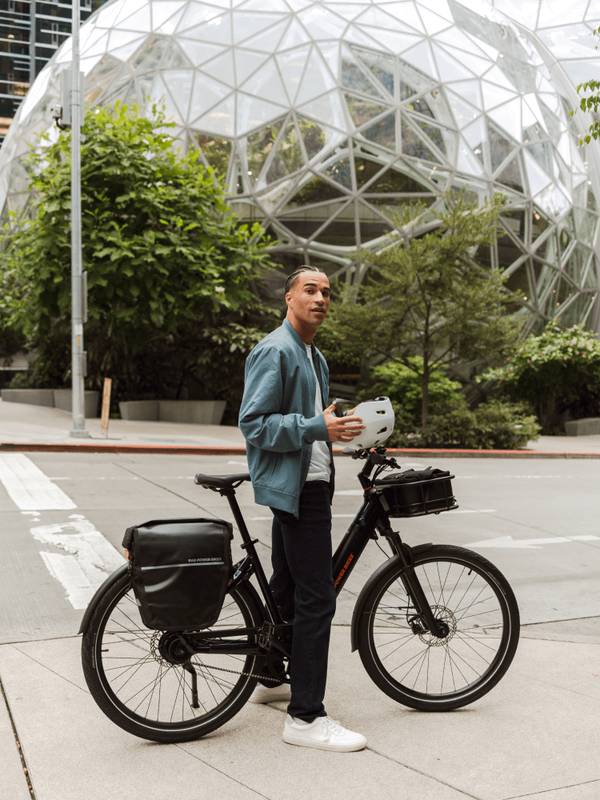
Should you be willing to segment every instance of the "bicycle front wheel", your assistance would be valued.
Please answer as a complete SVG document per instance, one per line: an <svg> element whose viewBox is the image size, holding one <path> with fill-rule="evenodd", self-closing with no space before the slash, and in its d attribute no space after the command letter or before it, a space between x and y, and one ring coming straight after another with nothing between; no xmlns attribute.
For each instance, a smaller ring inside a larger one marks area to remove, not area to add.
<svg viewBox="0 0 600 800"><path fill-rule="evenodd" d="M375 684L390 697L405 705L419 710L440 711L452 710L471 703L485 695L504 675L514 657L519 637L519 610L511 587L497 568L477 553L455 546L434 545L415 554L414 570L435 617L446 622L448 633L441 639L424 630L418 619L418 614L402 580L403 566L395 559L384 566L376 579L364 589L368 594L358 601L361 611L357 626L358 647L362 662Z"/></svg>
<svg viewBox="0 0 600 800"><path fill-rule="evenodd" d="M82 665L87 685L98 706L117 725L136 736L160 742L181 742L201 737L222 725L241 709L256 684L254 673L257 656L221 653L187 655L185 637L195 636L196 632L177 634L147 629L141 620L128 573L117 571L113 585L98 599L82 640ZM253 630L260 626L264 617L255 590L247 583L242 583L227 594L219 619L209 630L217 632L222 628L245 630L235 640L252 646L257 638Z"/></svg>

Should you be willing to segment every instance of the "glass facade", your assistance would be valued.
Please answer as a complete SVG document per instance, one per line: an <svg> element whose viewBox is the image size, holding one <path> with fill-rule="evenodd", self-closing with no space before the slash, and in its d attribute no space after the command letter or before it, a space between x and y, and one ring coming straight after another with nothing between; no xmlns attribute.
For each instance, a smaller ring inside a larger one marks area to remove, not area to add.
<svg viewBox="0 0 600 800"><path fill-rule="evenodd" d="M143 105L162 100L182 147L195 149L225 182L231 201L241 218L261 220L278 240L273 253L286 269L307 261L350 280L360 280L363 272L352 261L357 247L377 249L387 246L398 208L418 199L427 207L412 233L434 226L442 194L454 187L480 202L497 191L507 198L497 242L479 256L506 271L509 286L524 292L529 323L553 318L597 327L598 265L594 252L599 236L596 197L600 189L598 145L581 149L576 142L585 122L567 113L578 104L575 84L584 75L594 78L592 29L600 23L600 0L573 4L567 18L552 0L513 1L403 0L353 2L292 0L115 0L104 5L82 28L82 60L88 105L111 103L118 99ZM19 159L37 135L50 127L48 109L58 99L59 73L70 66L70 42L65 42L31 89L0 152L0 207L22 210L29 194Z"/></svg>
<svg viewBox="0 0 600 800"><path fill-rule="evenodd" d="M0 7L0 145L4 139L16 110L36 77L71 32L72 3L68 0L64 2L57 0L2 0ZM102 4L103 0L80 0L81 19L85 20L97 8Z"/></svg>

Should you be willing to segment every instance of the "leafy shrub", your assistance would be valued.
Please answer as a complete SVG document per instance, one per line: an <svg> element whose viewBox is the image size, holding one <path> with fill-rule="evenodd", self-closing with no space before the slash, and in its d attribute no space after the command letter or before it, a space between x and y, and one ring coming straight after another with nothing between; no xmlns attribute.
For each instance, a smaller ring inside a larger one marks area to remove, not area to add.
<svg viewBox="0 0 600 800"><path fill-rule="evenodd" d="M421 429L408 429L402 425L402 419L396 429L391 444L403 447L434 447L476 449L519 449L538 436L540 431L538 422L522 405L494 401L479 405L475 410L470 410L465 403L446 412L432 416L427 426Z"/></svg>
<svg viewBox="0 0 600 800"><path fill-rule="evenodd" d="M414 356L408 359L409 366L396 361L389 361L372 369L370 383L359 391L361 399L366 399L381 395L388 395L398 410L400 416L415 422L419 421L422 392L421 374L423 362L421 357ZM430 375L429 388L429 410L431 414L443 413L464 403L460 383L447 377L441 369L433 369Z"/></svg>
<svg viewBox="0 0 600 800"><path fill-rule="evenodd" d="M595 333L576 326L563 330L551 322L541 335L528 338L518 346L512 359L503 367L486 371L480 379L494 383L512 399L530 401L545 433L561 432L563 419L598 415L600 408L600 341Z"/></svg>

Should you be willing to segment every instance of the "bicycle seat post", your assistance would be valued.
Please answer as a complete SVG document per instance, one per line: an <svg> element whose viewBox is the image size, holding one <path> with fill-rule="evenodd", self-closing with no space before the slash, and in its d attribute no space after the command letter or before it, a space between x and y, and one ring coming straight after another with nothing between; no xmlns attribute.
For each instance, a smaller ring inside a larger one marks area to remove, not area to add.
<svg viewBox="0 0 600 800"><path fill-rule="evenodd" d="M232 488L219 491L227 499L243 541L242 547L246 552L250 558L254 567L255 574L266 603L270 615L273 622L281 622L281 616L272 598L270 587L255 546L259 539L252 539L245 522L235 495L235 490Z"/></svg>

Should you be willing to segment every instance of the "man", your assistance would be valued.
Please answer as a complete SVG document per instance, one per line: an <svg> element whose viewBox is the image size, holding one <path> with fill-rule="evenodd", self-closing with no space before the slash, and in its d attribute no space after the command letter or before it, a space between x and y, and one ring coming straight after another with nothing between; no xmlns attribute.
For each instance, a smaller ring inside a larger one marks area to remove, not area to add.
<svg viewBox="0 0 600 800"><path fill-rule="evenodd" d="M255 690L254 703L290 699L282 738L289 744L339 751L361 750L366 744L365 736L348 730L327 717L323 703L326 682L328 649L336 596L332 577L331 500L333 493L333 466L330 442L349 442L365 428L357 416L336 417L333 404L324 408L328 392L328 369L325 359L312 342L327 314L332 296L328 277L314 267L303 267L290 274L285 287L286 316L283 325L265 337L250 353L246 362L245 388L238 422L247 442L248 464L257 503L269 506L274 516L272 527L272 591L285 620L293 620L290 666L292 696L286 683L270 688L260 686Z"/></svg>

